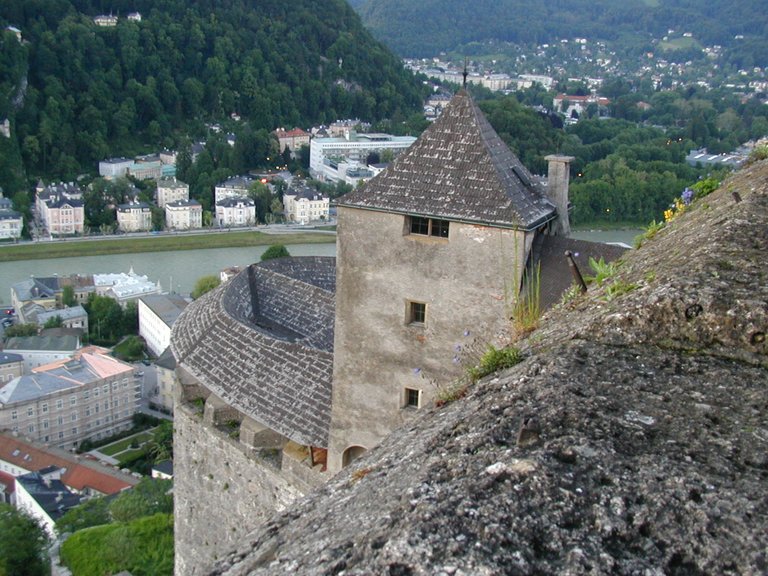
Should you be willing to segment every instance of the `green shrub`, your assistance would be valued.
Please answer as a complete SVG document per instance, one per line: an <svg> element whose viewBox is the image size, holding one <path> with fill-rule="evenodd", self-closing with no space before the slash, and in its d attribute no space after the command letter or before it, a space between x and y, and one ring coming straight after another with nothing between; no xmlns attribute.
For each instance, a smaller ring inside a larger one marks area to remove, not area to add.
<svg viewBox="0 0 768 576"><path fill-rule="evenodd" d="M472 383L490 374L513 366L519 363L523 360L522 354L519 349L513 347L509 347L497 349L493 345L489 345L486 351L480 358L478 365L473 367L469 367L467 371Z"/></svg>
<svg viewBox="0 0 768 576"><path fill-rule="evenodd" d="M173 515L160 513L126 523L117 523L80 530L63 543L61 547L61 562L79 576L101 576L127 570L134 576L171 576L173 572Z"/></svg>

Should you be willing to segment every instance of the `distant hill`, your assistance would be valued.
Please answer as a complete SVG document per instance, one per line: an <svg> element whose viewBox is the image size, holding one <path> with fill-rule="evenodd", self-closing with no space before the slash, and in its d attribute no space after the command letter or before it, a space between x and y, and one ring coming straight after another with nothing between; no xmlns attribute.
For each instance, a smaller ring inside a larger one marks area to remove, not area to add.
<svg viewBox="0 0 768 576"><path fill-rule="evenodd" d="M350 0L350 4L359 12L366 26L380 39L403 57L432 56L466 43L498 40L521 44L540 44L563 38L584 37L633 43L664 35L668 29L690 31L707 44L732 45L735 35L745 35L745 42L760 41L765 45L768 17L763 0L626 0L622 3L611 0L570 0L566 1L526 0ZM767 60L763 65L768 65L768 52L763 52Z"/></svg>
<svg viewBox="0 0 768 576"><path fill-rule="evenodd" d="M374 39L345 0L330 0L319 5L311 0L225 0L28 0L0 3L0 121L10 117L16 152L22 156L27 175L69 178L83 170L92 171L97 160L110 155L134 154L149 147L172 146L184 136L201 132L204 122L220 122L237 113L252 133L356 117L373 122L412 113L420 107L420 86L387 49ZM116 26L97 26L94 17L102 14L118 16ZM9 26L21 31L22 43L16 35ZM141 19L126 17L138 11Z"/></svg>

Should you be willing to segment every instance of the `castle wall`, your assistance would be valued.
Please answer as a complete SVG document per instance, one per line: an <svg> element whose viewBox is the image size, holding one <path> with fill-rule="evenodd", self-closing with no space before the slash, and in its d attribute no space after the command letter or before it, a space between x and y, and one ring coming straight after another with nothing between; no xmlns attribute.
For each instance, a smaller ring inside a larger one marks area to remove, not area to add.
<svg viewBox="0 0 768 576"><path fill-rule="evenodd" d="M193 576L206 573L206 568L226 552L236 547L243 537L275 512L283 509L301 495L298 489L287 482L272 465L255 455L253 450L203 419L203 413L194 405L177 402L174 417L174 512L177 519L175 526L175 574L179 576ZM206 409L206 417L212 411Z"/></svg>
<svg viewBox="0 0 768 576"><path fill-rule="evenodd" d="M328 469L337 470L342 466L342 452L350 446L372 448L391 430L407 421L416 411L405 407L406 388L421 391L421 407L433 402L440 388L448 387L463 371L472 345L479 346L480 351L508 326L510 310L519 286L523 265L522 260L533 235L506 229L450 222L449 239L409 234L404 215L343 207L339 209L339 229L333 399ZM409 324L408 307L412 301L426 304L426 321L422 324Z"/></svg>

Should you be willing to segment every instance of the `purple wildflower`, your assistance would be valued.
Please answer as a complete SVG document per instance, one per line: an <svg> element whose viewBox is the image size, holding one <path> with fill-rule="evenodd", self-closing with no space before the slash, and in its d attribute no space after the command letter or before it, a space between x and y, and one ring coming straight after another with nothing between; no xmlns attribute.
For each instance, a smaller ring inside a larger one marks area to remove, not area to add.
<svg viewBox="0 0 768 576"><path fill-rule="evenodd" d="M452 360L454 364L458 364L460 361L460 357L458 355L454 355L453 359Z"/></svg>
<svg viewBox="0 0 768 576"><path fill-rule="evenodd" d="M694 194L694 191L687 187L686 187L682 193L681 196L682 200L685 205L689 205L692 202Z"/></svg>
<svg viewBox="0 0 768 576"><path fill-rule="evenodd" d="M454 345L454 350L455 352L459 352L463 349L462 348L461 344L458 343Z"/></svg>
<svg viewBox="0 0 768 576"><path fill-rule="evenodd" d="M419 367L413 369L414 376L415 375L419 375L421 371L421 368L417 368Z"/></svg>
<svg viewBox="0 0 768 576"><path fill-rule="evenodd" d="M471 334L470 330L466 329L463 334L466 338L467 337Z"/></svg>

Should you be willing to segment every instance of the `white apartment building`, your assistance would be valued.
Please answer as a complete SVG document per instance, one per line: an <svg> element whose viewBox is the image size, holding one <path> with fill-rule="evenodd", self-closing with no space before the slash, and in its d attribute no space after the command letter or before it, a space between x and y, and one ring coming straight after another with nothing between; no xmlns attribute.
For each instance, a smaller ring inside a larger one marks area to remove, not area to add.
<svg viewBox="0 0 768 576"><path fill-rule="evenodd" d="M142 202L130 202L132 203L118 205L117 210L117 221L119 230L126 232L149 231L152 227L152 213L149 204Z"/></svg>
<svg viewBox="0 0 768 576"><path fill-rule="evenodd" d="M214 203L217 204L221 201L230 198L247 197L250 187L257 181L249 176L237 176L228 179L218 184L214 188Z"/></svg>
<svg viewBox="0 0 768 576"><path fill-rule="evenodd" d="M349 132L344 137L334 138L312 138L310 145L310 174L315 178L322 180L326 177L323 166L331 162L341 162L365 164L368 156L372 151L380 154L385 151L391 151L395 156L415 142L416 138L411 136L393 136L381 133L373 133L361 134Z"/></svg>
<svg viewBox="0 0 768 576"><path fill-rule="evenodd" d="M16 239L20 238L23 226L23 218L21 213L14 211L11 200L3 197L1 190L0 193L0 239Z"/></svg>
<svg viewBox="0 0 768 576"><path fill-rule="evenodd" d="M0 387L17 377L21 376L23 372L23 357L18 354L6 352L0 352Z"/></svg>
<svg viewBox="0 0 768 576"><path fill-rule="evenodd" d="M166 227L170 230L185 230L202 228L203 224L202 217L202 205L194 199L187 199L185 200L178 200L170 202L165 205L165 217Z"/></svg>
<svg viewBox="0 0 768 576"><path fill-rule="evenodd" d="M162 178L158 180L156 198L158 207L163 208L169 203L189 199L189 185L178 180L175 178Z"/></svg>
<svg viewBox="0 0 768 576"><path fill-rule="evenodd" d="M155 357L159 357L170 344L171 329L175 321L187 305L187 301L177 295L169 295L156 294L141 297L138 301L139 335L144 338L147 347Z"/></svg>
<svg viewBox="0 0 768 576"><path fill-rule="evenodd" d="M109 355L107 349L91 347L81 350L73 357L43 366L33 372L14 379L0 390L0 428L23 434L34 440L66 448L76 447L85 439L106 437L130 428L140 397L140 386L133 374L133 367Z"/></svg>
<svg viewBox="0 0 768 576"><path fill-rule="evenodd" d="M290 188L284 194L283 199L286 221L297 223L306 224L312 221L328 220L329 216L330 202L329 197L323 195L318 191L302 182L293 181Z"/></svg>
<svg viewBox="0 0 768 576"><path fill-rule="evenodd" d="M122 157L118 158L112 158L103 160L99 162L99 175L106 179L110 180L126 176L129 169L134 165L134 160Z"/></svg>
<svg viewBox="0 0 768 576"><path fill-rule="evenodd" d="M252 226L256 224L256 213L254 200L250 198L240 197L230 197L216 203L216 212L215 216L217 225L220 227Z"/></svg>

